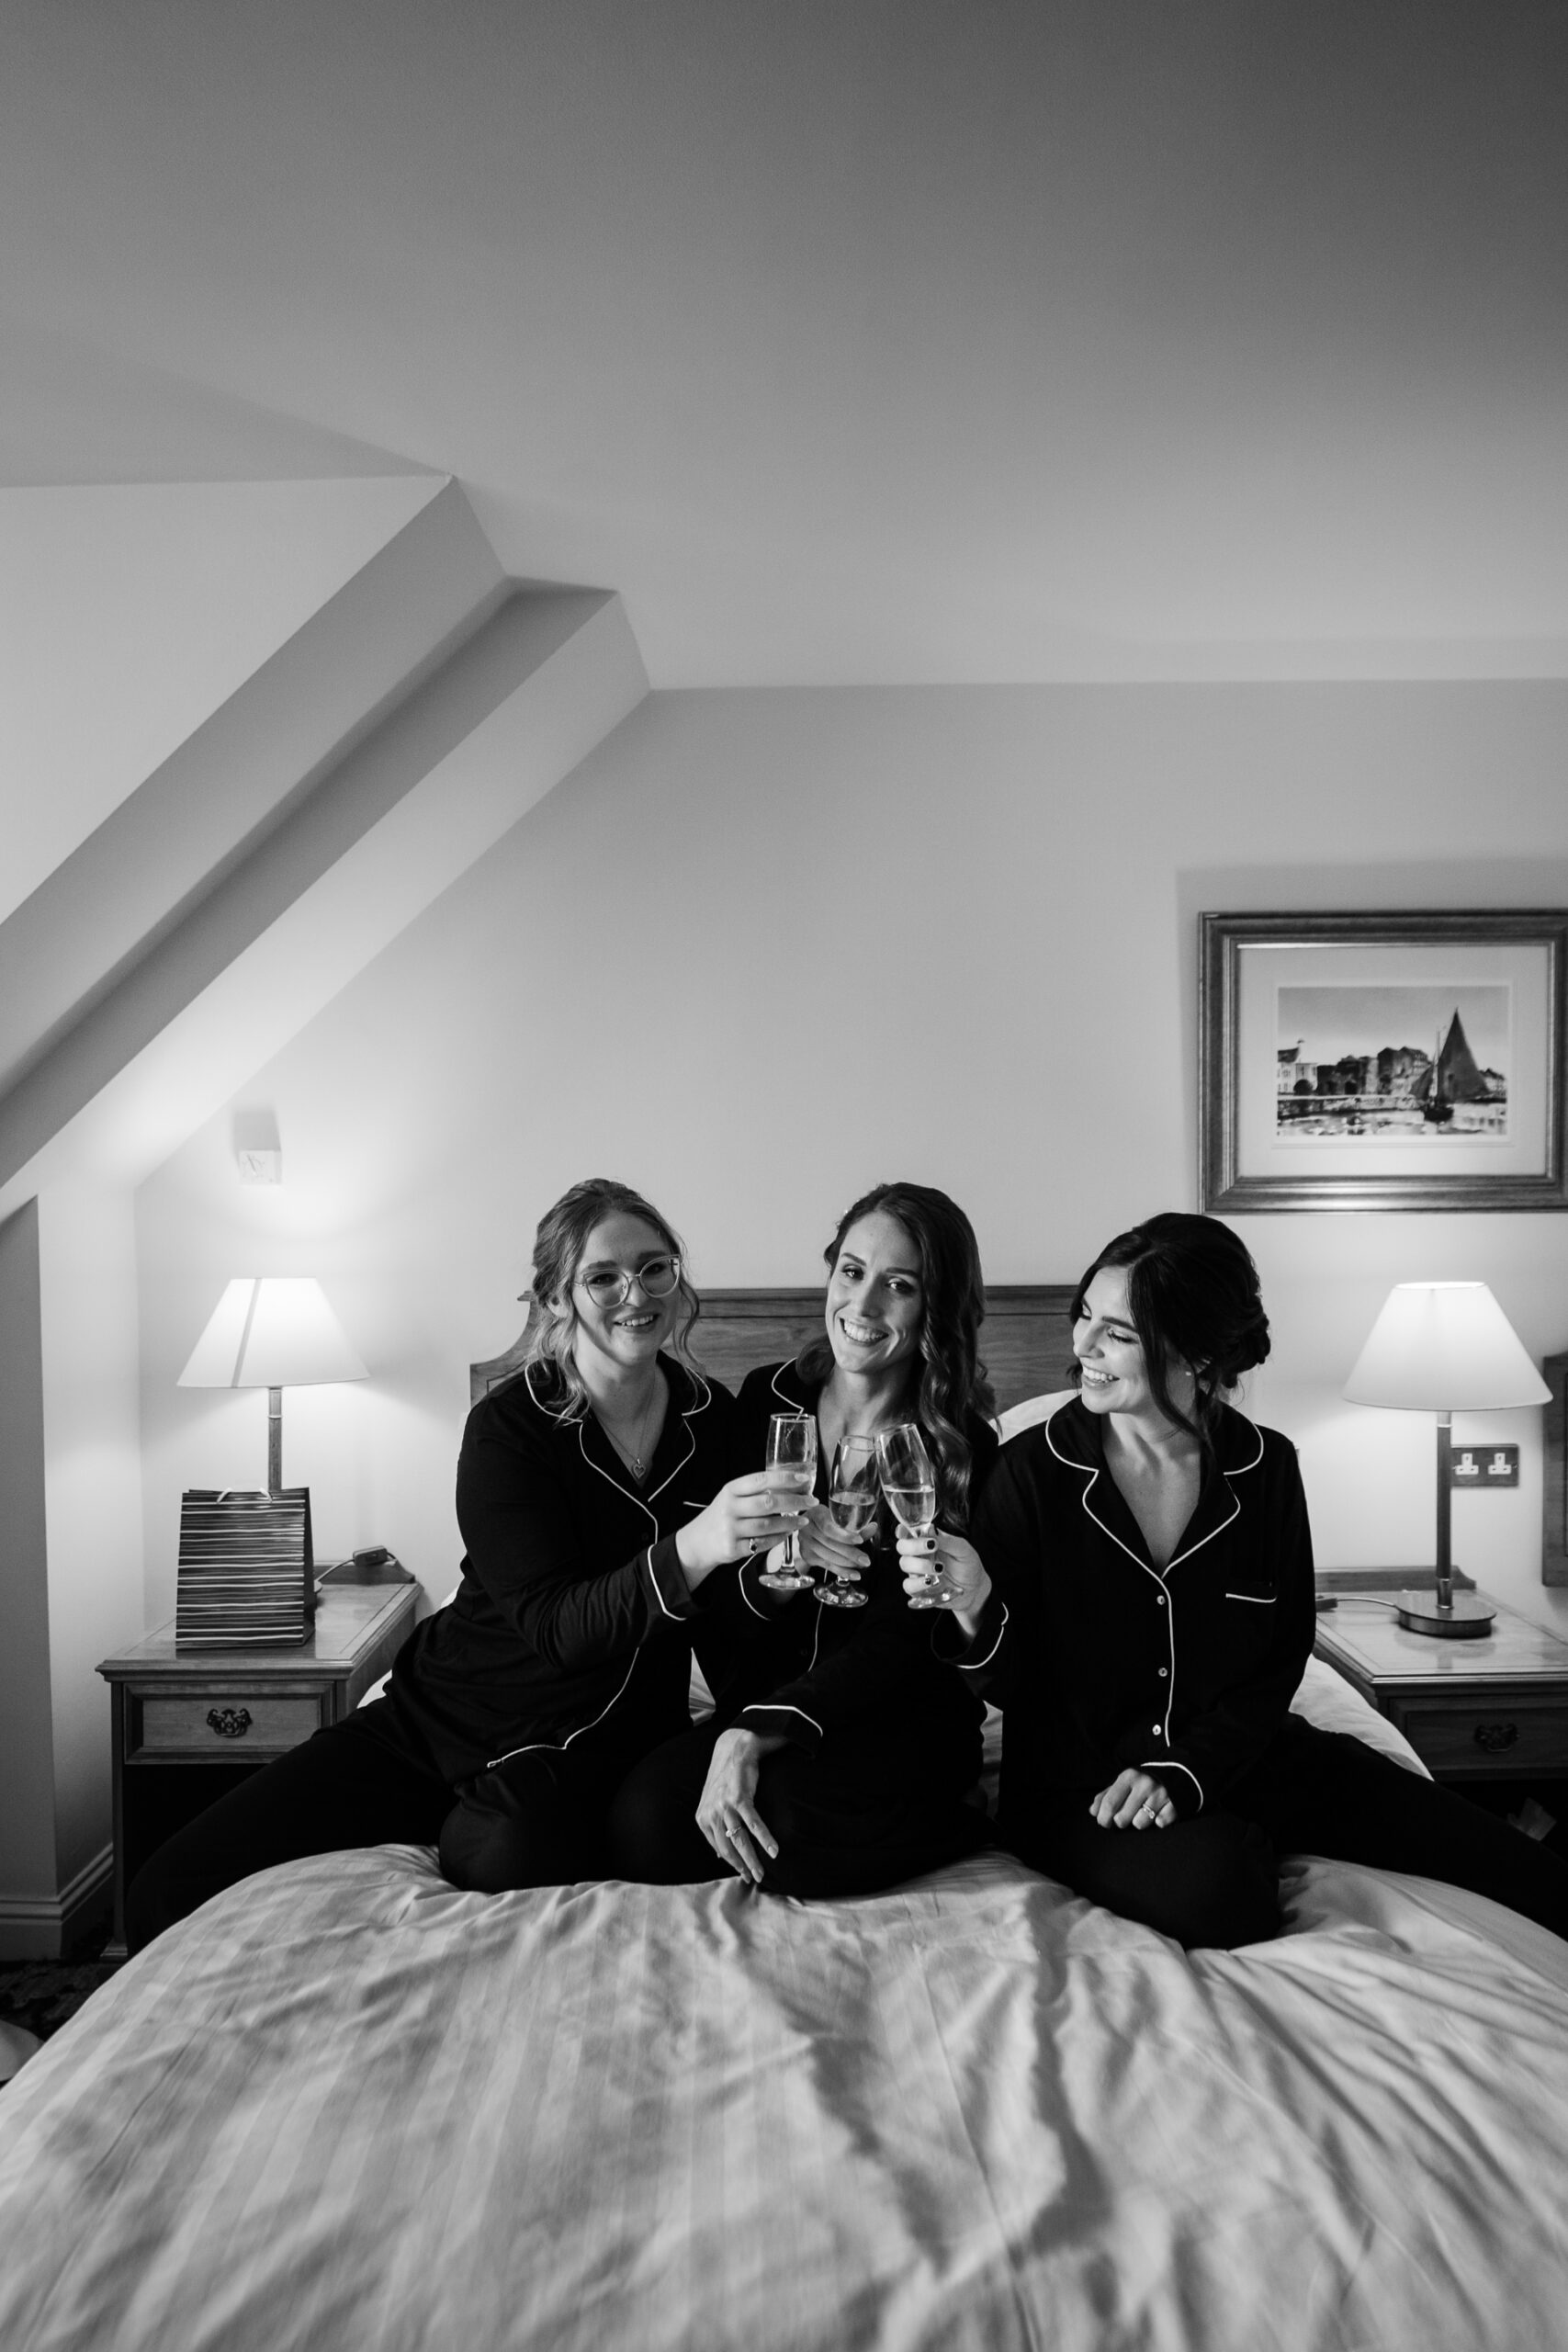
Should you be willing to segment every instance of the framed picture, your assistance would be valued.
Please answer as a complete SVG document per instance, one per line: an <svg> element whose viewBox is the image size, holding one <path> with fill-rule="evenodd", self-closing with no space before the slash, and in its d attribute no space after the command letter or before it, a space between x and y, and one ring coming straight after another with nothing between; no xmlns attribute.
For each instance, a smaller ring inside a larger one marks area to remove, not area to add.
<svg viewBox="0 0 1568 2352"><path fill-rule="evenodd" d="M1503 1210L1565 1208L1563 1073L1568 910L1314 914L1203 914L1200 989L1200 1197L1204 1209L1230 1214L1291 1210Z"/></svg>

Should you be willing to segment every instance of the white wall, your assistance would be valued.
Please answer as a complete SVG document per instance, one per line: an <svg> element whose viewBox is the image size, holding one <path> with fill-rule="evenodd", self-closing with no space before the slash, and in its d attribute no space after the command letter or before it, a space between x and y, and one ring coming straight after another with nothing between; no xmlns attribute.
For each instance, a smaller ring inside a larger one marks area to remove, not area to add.
<svg viewBox="0 0 1568 2352"><path fill-rule="evenodd" d="M110 1694L94 1669L106 1654L132 1645L145 1629L138 1611L142 1501L137 1401L138 1309L132 1202L125 1190L61 1183L39 1198L39 1262L43 1307L41 1336L48 1540L49 1676L53 1709L54 1810L57 1866L62 1888L99 1858L108 1837L111 1780Z"/></svg>
<svg viewBox="0 0 1568 2352"><path fill-rule="evenodd" d="M0 1223L0 1329L6 1343L6 1373L0 1386L0 1757L6 1802L0 1805L0 1951L10 1956L17 1910L24 1914L24 1930L56 1891L51 1688L36 1663L48 1655L49 1607L38 1205L31 1202ZM19 1940L22 1952L43 1948L24 1932Z"/></svg>
<svg viewBox="0 0 1568 2352"><path fill-rule="evenodd" d="M111 1758L108 1691L94 1669L103 1657L142 1633L141 1455L137 1409L137 1293L132 1207L129 1192L60 1183L0 1224L0 1328L6 1353L0 1399L0 1956L57 1953L78 1916L99 1903L109 1868Z"/></svg>
<svg viewBox="0 0 1568 2352"><path fill-rule="evenodd" d="M642 1184L685 1231L699 1282L807 1281L840 1207L869 1181L897 1173L946 1186L970 1210L994 1282L1071 1279L1107 1235L1156 1207L1195 1205L1196 915L1203 909L1568 903L1567 686L1549 684L863 689L656 695L359 977L139 1193L149 1617L169 1612L179 1488L261 1476L263 1400L177 1391L173 1384L222 1279L252 1270L319 1273L375 1375L356 1389L295 1393L286 1401L286 1470L312 1484L321 1548L386 1540L439 1592L458 1558L449 1496L468 1363L515 1336L534 1220L570 1180L600 1170ZM1301 1442L1322 1558L1332 1565L1407 1565L1431 1557L1431 1430L1422 1419L1345 1407L1337 1389L1391 1281L1411 1274L1488 1279L1533 1355L1568 1347L1568 1219L1556 1216L1315 1216L1247 1219L1275 1326L1276 1354L1250 1401ZM1540 1586L1540 1435L1537 1413L1488 1417L1483 1432L1524 1440L1527 1476L1517 1496L1455 1498L1455 1555L1503 1599L1568 1634L1568 1596ZM285 1183L275 1193L239 1186L231 1150L233 1111L270 1108L282 1136Z"/></svg>

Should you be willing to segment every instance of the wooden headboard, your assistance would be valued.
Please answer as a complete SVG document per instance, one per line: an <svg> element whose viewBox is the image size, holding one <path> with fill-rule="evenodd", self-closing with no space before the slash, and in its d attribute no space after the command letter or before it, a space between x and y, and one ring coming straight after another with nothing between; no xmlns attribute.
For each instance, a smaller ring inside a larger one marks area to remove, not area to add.
<svg viewBox="0 0 1568 2352"><path fill-rule="evenodd" d="M981 1334L981 1352L995 1388L998 1410L1066 1385L1071 1361L1071 1285L1018 1285L987 1288L987 1315ZM693 1335L693 1351L701 1365L733 1389L754 1365L792 1356L822 1328L824 1292L819 1286L786 1289L705 1290L701 1317ZM470 1401L477 1402L490 1388L515 1374L524 1360L528 1326L503 1355L470 1365Z"/></svg>

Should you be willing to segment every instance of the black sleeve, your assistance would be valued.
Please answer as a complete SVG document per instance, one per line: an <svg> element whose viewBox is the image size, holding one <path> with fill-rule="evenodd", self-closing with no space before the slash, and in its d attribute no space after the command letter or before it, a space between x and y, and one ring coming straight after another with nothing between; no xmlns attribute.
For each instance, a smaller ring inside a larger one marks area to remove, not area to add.
<svg viewBox="0 0 1568 2352"><path fill-rule="evenodd" d="M1152 1759L1145 1754L1123 1753L1117 1761L1149 1771L1163 1781L1179 1818L1214 1808L1259 1757L1284 1719L1311 1655L1315 1633L1315 1589L1310 1525L1296 1453L1286 1440L1274 1439L1266 1467L1263 1559L1278 1591L1273 1635L1267 1656L1210 1707L1185 1724L1166 1757Z"/></svg>
<svg viewBox="0 0 1568 2352"><path fill-rule="evenodd" d="M594 1518L570 1493L560 1451L563 1442L576 1442L576 1430L539 1430L517 1413L503 1415L494 1400L484 1400L469 1416L458 1463L457 1509L467 1554L466 1567L505 1623L537 1656L566 1673L579 1671L631 1653L660 1625L690 1618L694 1604L670 1533L626 1554L626 1522L608 1489L601 1550ZM680 1477L694 1497L705 1475L701 1446Z"/></svg>
<svg viewBox="0 0 1568 2352"><path fill-rule="evenodd" d="M966 1685L987 1702L1004 1710L1021 1645L1021 1623L1032 1617L1041 1573L1041 1542L1031 1484L1017 1474L1021 1457L1003 1448L989 1456L977 1506L972 1513L969 1536L990 1578L991 1589L972 1638L948 1612L941 1614L931 1636L936 1654L959 1670Z"/></svg>

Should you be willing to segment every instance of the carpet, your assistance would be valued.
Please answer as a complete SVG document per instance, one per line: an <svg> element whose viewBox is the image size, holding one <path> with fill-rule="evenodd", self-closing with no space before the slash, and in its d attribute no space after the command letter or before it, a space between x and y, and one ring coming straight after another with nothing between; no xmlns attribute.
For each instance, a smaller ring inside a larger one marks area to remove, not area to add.
<svg viewBox="0 0 1568 2352"><path fill-rule="evenodd" d="M0 1964L0 2027L15 2030L0 2035L0 2085L8 2078L31 2051L27 2036L39 2043L63 2025L122 1963L97 1957L80 1957L71 1962L31 1960Z"/></svg>

